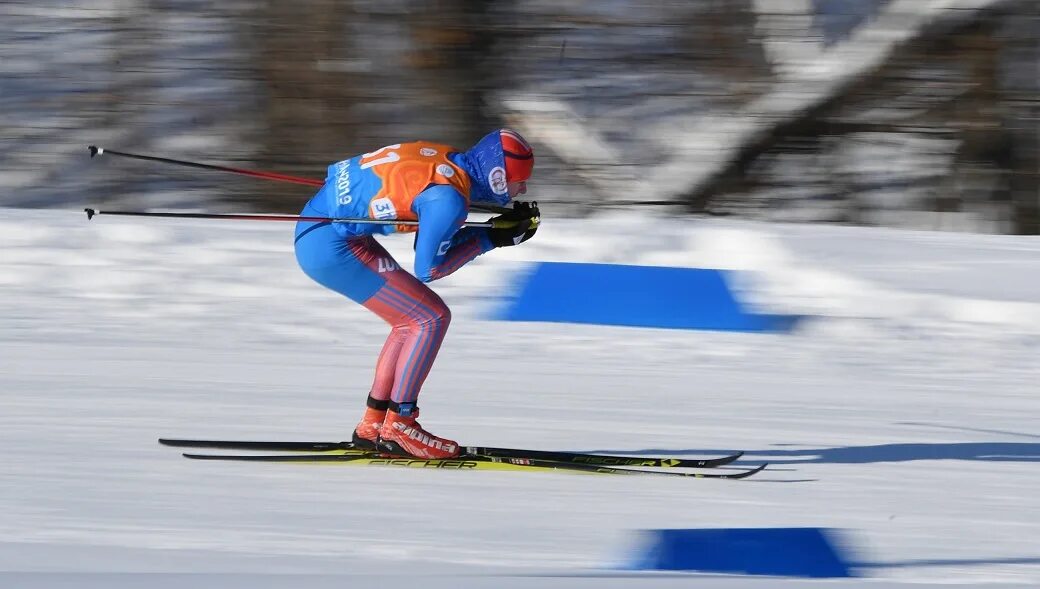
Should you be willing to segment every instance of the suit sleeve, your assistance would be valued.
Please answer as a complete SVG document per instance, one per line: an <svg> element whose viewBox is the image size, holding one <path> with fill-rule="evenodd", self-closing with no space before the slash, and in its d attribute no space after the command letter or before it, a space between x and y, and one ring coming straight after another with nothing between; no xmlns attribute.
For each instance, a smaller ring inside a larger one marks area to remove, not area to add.
<svg viewBox="0 0 1040 589"><path fill-rule="evenodd" d="M454 188L444 185L435 185L423 191L413 203L413 209L419 217L419 223L415 246L415 274L422 282L430 282L447 276L478 256L494 248L485 228L461 227L468 211L464 199Z"/></svg>

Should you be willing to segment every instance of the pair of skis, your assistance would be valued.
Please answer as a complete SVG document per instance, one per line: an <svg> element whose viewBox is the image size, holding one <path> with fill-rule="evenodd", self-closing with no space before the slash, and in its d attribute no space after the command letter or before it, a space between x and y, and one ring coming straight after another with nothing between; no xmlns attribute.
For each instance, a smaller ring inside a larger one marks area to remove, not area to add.
<svg viewBox="0 0 1040 589"><path fill-rule="evenodd" d="M298 442L201 440L161 438L158 442L167 446L196 449L213 449L258 452L262 454L217 454L186 452L182 455L189 459L204 460L330 464L346 466L380 466L472 470L520 471L529 470L554 470L593 474L628 475L650 475L697 478L732 479L747 478L765 469L766 464L745 470L721 473L687 472L672 470L682 468L711 469L727 465L739 459L743 453L739 452L716 458L687 459L681 458L620 456L575 452L530 450L510 448L463 446L460 456L452 459L431 460L386 455L358 447L351 442Z"/></svg>

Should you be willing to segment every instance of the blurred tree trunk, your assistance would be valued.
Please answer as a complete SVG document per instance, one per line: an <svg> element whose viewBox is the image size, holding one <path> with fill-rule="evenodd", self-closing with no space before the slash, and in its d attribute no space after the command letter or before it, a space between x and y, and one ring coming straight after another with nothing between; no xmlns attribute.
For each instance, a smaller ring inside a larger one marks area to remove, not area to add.
<svg viewBox="0 0 1040 589"><path fill-rule="evenodd" d="M1014 232L1020 234L1040 235L1040 77L1038 71L1040 60L1040 4L1034 1L1015 4L1004 17L1005 26L999 34L1004 43L1002 75L1002 111L1005 117L1004 126L1010 136L1007 165L1009 169L1008 184L1013 212Z"/></svg>
<svg viewBox="0 0 1040 589"><path fill-rule="evenodd" d="M264 118L259 126L257 167L292 174L323 179L326 165L350 152L350 138L355 125L351 108L358 99L353 89L360 84L348 72L335 66L348 51L343 51L347 40L346 25L352 14L354 2L339 0L302 0L295 2L267 0L257 3L242 17L252 55L251 63L267 94L258 98L257 112ZM296 210L308 198L308 189L275 183L261 183L257 188L263 206L277 210Z"/></svg>
<svg viewBox="0 0 1040 589"><path fill-rule="evenodd" d="M489 130L491 123L483 113L484 95L495 86L492 68L487 67L488 55L492 48L492 34L487 14L493 2L478 0L438 0L415 4L405 17L412 48L407 62L417 90L416 101L419 111L436 115L417 122L420 134L413 138L434 140L465 148Z"/></svg>
<svg viewBox="0 0 1040 589"><path fill-rule="evenodd" d="M471 0L443 0L421 3L375 3L356 0L304 0L292 3L267 0L256 5L246 19L257 71L267 92L260 110L264 115L263 134L258 139L262 147L257 165L295 174L323 178L328 164L388 143L421 139L444 142L464 148L480 136L488 123L480 109L489 78L482 69L484 52L490 44L486 15L490 3ZM298 188L270 185L263 187L265 204L280 210L297 208L302 202Z"/></svg>
<svg viewBox="0 0 1040 589"><path fill-rule="evenodd" d="M114 33L108 57L108 68L113 74L104 99L105 104L97 109L100 114L98 128L117 130L118 138L111 141L124 149L148 151L148 137L144 133L140 122L146 101L145 94L152 84L154 69L147 66L153 57L148 40L154 37L152 8L147 1L130 1L123 4L110 26ZM145 189L149 178L155 175L154 169L137 162L128 161L101 168L99 173L104 180L100 192L103 200L97 204L112 206L118 203L123 206L136 207L147 204Z"/></svg>
<svg viewBox="0 0 1040 589"><path fill-rule="evenodd" d="M676 20L670 25L682 29L681 60L687 62L693 70L707 73L725 82L725 95L720 97L720 104L735 108L762 93L768 86L772 74L769 62L761 44L747 42L756 36L756 14L749 0L703 0L686 6L684 10L674 9Z"/></svg>

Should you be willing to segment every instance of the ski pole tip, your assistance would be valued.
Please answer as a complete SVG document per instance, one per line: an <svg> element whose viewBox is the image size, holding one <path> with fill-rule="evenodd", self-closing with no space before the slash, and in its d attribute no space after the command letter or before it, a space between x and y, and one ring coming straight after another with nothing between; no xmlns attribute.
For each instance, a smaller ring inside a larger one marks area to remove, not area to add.
<svg viewBox="0 0 1040 589"><path fill-rule="evenodd" d="M90 208L86 208L84 209L87 215L88 219L88 221L92 219L92 218L96 213L95 209Z"/></svg>
<svg viewBox="0 0 1040 589"><path fill-rule="evenodd" d="M92 158L96 156L96 155L100 155L104 153L104 149L93 145L87 147L90 152L90 157Z"/></svg>

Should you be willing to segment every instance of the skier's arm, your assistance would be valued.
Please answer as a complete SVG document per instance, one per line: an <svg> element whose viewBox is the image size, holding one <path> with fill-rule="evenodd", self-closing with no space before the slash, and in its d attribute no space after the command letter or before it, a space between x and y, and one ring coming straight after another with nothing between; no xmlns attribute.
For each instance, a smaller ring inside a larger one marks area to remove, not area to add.
<svg viewBox="0 0 1040 589"><path fill-rule="evenodd" d="M466 217L467 211L463 197L452 187L444 185L435 185L423 191L414 201L413 208L420 220L415 245L415 275L424 282L430 282L447 276L478 256L494 248L486 228L474 227L459 228Z"/></svg>

